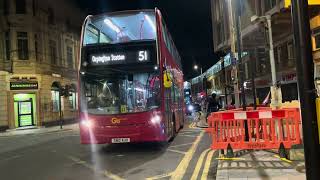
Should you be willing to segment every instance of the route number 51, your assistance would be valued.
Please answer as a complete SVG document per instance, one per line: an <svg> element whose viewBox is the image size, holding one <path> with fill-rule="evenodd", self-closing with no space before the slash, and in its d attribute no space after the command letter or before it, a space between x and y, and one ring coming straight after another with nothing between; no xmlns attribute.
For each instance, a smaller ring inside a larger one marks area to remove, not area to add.
<svg viewBox="0 0 320 180"><path fill-rule="evenodd" d="M145 61L149 60L148 59L148 52L146 51L139 51L139 55L138 59L140 62Z"/></svg>

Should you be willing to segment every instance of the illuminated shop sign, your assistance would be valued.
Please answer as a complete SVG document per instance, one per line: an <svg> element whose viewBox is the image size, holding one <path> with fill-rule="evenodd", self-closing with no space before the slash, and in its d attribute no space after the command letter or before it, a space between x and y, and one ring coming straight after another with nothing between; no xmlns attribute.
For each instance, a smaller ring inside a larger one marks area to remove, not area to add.
<svg viewBox="0 0 320 180"><path fill-rule="evenodd" d="M93 54L89 56L89 58L91 62L92 65L113 65L124 64L137 63L141 63L150 62L151 60L151 54L149 50L139 50L137 51L131 51L121 52L107 53Z"/></svg>
<svg viewBox="0 0 320 180"><path fill-rule="evenodd" d="M10 82L10 90L31 90L38 89L38 82Z"/></svg>

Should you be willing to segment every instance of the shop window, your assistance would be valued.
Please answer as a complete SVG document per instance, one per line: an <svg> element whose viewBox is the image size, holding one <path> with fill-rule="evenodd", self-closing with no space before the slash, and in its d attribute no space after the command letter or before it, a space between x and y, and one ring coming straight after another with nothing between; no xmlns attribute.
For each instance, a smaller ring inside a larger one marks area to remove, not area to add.
<svg viewBox="0 0 320 180"><path fill-rule="evenodd" d="M74 63L73 62L73 48L71 46L67 46L67 61L68 67L72 68Z"/></svg>
<svg viewBox="0 0 320 180"><path fill-rule="evenodd" d="M55 41L51 40L49 42L49 51L50 59L52 64L57 64L57 46Z"/></svg>
<svg viewBox="0 0 320 180"><path fill-rule="evenodd" d="M6 56L6 60L10 61L8 60L10 60L10 55L11 55L10 51L11 51L10 34L8 30L5 34L5 46Z"/></svg>
<svg viewBox="0 0 320 180"><path fill-rule="evenodd" d="M316 51L318 49L320 49L320 33L316 35L315 36L315 47Z"/></svg>
<svg viewBox="0 0 320 180"><path fill-rule="evenodd" d="M16 14L25 14L26 12L26 0L16 0Z"/></svg>
<svg viewBox="0 0 320 180"><path fill-rule="evenodd" d="M28 48L28 36L27 32L17 32L17 38L18 52L18 56L19 60L27 60L29 59Z"/></svg>
<svg viewBox="0 0 320 180"><path fill-rule="evenodd" d="M60 95L58 90L57 89L53 89L52 91L51 89L52 101L53 105L52 103L53 111L54 112L59 112L60 110Z"/></svg>

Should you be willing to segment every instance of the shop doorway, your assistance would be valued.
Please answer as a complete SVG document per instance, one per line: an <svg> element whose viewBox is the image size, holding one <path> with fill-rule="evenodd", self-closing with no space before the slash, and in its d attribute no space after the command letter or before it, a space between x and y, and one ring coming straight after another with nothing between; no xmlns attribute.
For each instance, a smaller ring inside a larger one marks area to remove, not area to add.
<svg viewBox="0 0 320 180"><path fill-rule="evenodd" d="M36 124L36 95L34 94L17 94L15 95L14 96L14 100L15 120L15 124L18 129L18 127L35 126Z"/></svg>

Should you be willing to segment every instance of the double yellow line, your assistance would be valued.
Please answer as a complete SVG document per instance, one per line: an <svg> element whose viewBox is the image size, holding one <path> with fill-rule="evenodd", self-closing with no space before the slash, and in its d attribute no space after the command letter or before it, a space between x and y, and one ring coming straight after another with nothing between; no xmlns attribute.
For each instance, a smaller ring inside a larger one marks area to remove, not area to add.
<svg viewBox="0 0 320 180"><path fill-rule="evenodd" d="M209 170L211 163L213 155L215 151L209 150L211 149L206 149L206 150L202 152L198 160L194 171L192 175L191 180L196 180L198 178L201 168L202 167L205 156L207 155L206 162L205 160L203 171L201 176L201 180L206 180L208 176Z"/></svg>
<svg viewBox="0 0 320 180"><path fill-rule="evenodd" d="M189 126L190 129L196 128L196 122L192 122Z"/></svg>

